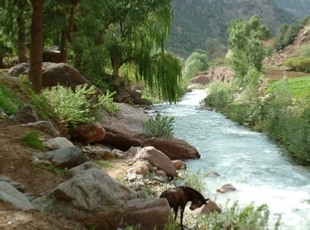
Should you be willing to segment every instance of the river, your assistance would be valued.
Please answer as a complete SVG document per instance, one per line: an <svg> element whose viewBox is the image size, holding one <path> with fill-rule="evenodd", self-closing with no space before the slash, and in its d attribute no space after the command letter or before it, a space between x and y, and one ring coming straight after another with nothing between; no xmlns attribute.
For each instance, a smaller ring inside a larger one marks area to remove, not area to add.
<svg viewBox="0 0 310 230"><path fill-rule="evenodd" d="M281 229L286 230L296 229L305 230L310 230L310 172L307 168L300 166L292 161L279 147L264 134L252 131L233 122L221 114L216 112L204 110L198 110L199 103L206 95L205 90L196 90L186 94L179 103L171 105L167 103L155 104L153 109L159 111L163 116L175 117L174 130L174 136L185 140L192 145L196 147L201 156L201 159L186 161L188 169L193 173L199 170L202 175L208 172L217 172L221 176L217 178L204 177L205 189L202 193L206 196L214 200L220 205L225 205L228 200L231 205L237 199L241 207L245 207L253 201L256 206L264 204L267 204L271 213L270 219L272 223L276 219L278 215L282 215L281 224ZM237 191L224 194L217 194L215 190L225 183L229 183L236 187Z"/></svg>

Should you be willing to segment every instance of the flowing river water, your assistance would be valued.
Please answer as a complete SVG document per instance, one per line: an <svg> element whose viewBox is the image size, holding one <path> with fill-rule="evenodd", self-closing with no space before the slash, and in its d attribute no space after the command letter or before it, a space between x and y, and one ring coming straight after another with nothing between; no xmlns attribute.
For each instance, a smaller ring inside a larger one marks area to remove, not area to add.
<svg viewBox="0 0 310 230"><path fill-rule="evenodd" d="M196 147L201 156L201 159L186 161L188 170L193 173L200 171L202 176L207 172L217 172L221 176L216 178L204 177L205 189L202 193L224 207L228 200L230 205L238 199L240 207L244 207L254 202L255 206L267 204L271 213L270 216L271 224L280 215L282 216L281 221L281 229L286 230L310 230L310 172L307 168L300 166L292 161L281 149L264 134L252 131L233 122L221 114L216 112L204 110L198 110L199 103L206 95L205 90L196 90L186 94L178 104L173 104L163 103L154 105L154 110L156 110L165 116L174 117L175 121L174 126L174 136L185 140L190 144ZM217 194L215 190L225 183L229 183L236 187L237 191L224 194Z"/></svg>

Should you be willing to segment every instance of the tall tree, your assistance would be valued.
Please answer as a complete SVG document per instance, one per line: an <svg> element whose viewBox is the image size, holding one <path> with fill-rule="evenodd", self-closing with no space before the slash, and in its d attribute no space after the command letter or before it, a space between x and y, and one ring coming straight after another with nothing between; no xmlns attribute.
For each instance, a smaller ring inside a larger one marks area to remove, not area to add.
<svg viewBox="0 0 310 230"><path fill-rule="evenodd" d="M246 78L248 71L254 68L259 72L261 72L262 66L262 61L264 57L264 51L262 41L267 39L270 37L270 33L269 29L265 26L261 24L260 19L258 15L254 15L247 21L240 19L233 20L229 24L229 36L228 40L229 46L232 52L232 56L229 58L231 65L235 72L235 77L243 87L247 82Z"/></svg>
<svg viewBox="0 0 310 230"><path fill-rule="evenodd" d="M26 21L24 15L25 9L28 4L27 4L26 0L15 0L15 4L17 5L18 11L17 21L18 29L18 59L20 63L25 62L26 62L27 59L26 56L25 42L26 38Z"/></svg>
<svg viewBox="0 0 310 230"><path fill-rule="evenodd" d="M31 0L32 12L31 18L30 35L30 61L29 74L29 78L32 84L34 91L38 93L42 90L42 62L43 40L43 35L42 31L43 23L43 11L44 1L42 0Z"/></svg>
<svg viewBox="0 0 310 230"><path fill-rule="evenodd" d="M178 98L178 91L175 91L176 87L171 88L172 85L177 85L180 78L180 65L173 56L164 51L164 43L170 32L170 28L173 17L173 11L171 5L172 0L164 0L160 1L148 0L143 1L137 0L123 0L115 1L110 0L104 1L81 2L78 15L79 21L79 35L83 34L85 38L79 37L79 42L73 46L80 49L82 44L88 43L96 46L100 50L100 54L96 53L97 57L105 53L109 58L109 64L105 62L105 67L110 66L111 70L113 76L119 76L121 67L125 65L130 65L137 69L136 78L145 81L151 89L156 89L164 99L175 102ZM81 52L79 52L78 57L81 61ZM90 46L86 53L92 51ZM94 26L97 30L90 30ZM169 71L172 67L176 71ZM166 84L162 84L164 78ZM90 55L93 59L95 55Z"/></svg>
<svg viewBox="0 0 310 230"><path fill-rule="evenodd" d="M30 8L30 4L25 0L16 0L12 1L8 0L4 0L0 2L0 23L2 26L0 29L1 36L0 37L0 52L3 56L16 55L17 53L19 63L27 61L27 51L26 45L28 42L28 34L29 30L28 28L29 24Z"/></svg>
<svg viewBox="0 0 310 230"><path fill-rule="evenodd" d="M73 43L73 33L75 20L76 10L81 0L46 0L44 8L44 40L46 41L46 45L58 45L60 48L60 62L67 62L67 46L68 42Z"/></svg>

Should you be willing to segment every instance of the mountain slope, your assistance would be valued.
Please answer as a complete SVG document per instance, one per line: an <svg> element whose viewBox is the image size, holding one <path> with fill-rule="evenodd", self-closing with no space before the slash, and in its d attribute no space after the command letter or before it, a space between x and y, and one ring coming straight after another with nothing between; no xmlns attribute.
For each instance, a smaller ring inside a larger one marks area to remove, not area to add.
<svg viewBox="0 0 310 230"><path fill-rule="evenodd" d="M300 19L302 19L310 15L310 0L275 0L275 2L276 4L297 17Z"/></svg>
<svg viewBox="0 0 310 230"><path fill-rule="evenodd" d="M252 15L257 14L261 17L262 23L269 27L273 35L274 35L282 23L292 23L297 21L297 18L276 5L275 5L273 1L259 0L215 0L211 1L205 0L174 0L173 5L175 17L173 23L170 37L166 44L167 48L174 53L179 55L185 58L191 54L195 49L205 49L205 41L209 38L218 37L221 43L226 44L227 38L228 38L227 27L228 22L239 17L243 19L248 20Z"/></svg>

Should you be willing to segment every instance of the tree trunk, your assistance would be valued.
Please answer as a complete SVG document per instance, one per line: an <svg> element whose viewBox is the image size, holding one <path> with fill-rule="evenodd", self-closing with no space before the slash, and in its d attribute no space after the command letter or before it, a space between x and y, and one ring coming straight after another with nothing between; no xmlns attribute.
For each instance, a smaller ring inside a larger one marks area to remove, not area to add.
<svg viewBox="0 0 310 230"><path fill-rule="evenodd" d="M32 84L33 88L36 93L39 93L42 89L42 62L43 40L43 36L42 32L43 22L43 9L44 1L42 0L31 0L32 11L30 31L30 61L29 74L29 78Z"/></svg>
<svg viewBox="0 0 310 230"><path fill-rule="evenodd" d="M17 17L18 29L18 62L21 63L26 62L26 58L25 41L25 20L24 15L23 15L26 3L25 0L17 0L17 4L18 10L19 12Z"/></svg>
<svg viewBox="0 0 310 230"><path fill-rule="evenodd" d="M66 49L67 43L67 38L66 33L67 32L63 31L61 33L61 38L60 53L60 62L66 63L67 59L67 47Z"/></svg>

